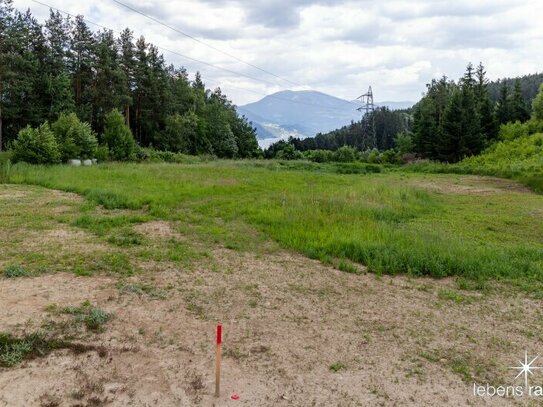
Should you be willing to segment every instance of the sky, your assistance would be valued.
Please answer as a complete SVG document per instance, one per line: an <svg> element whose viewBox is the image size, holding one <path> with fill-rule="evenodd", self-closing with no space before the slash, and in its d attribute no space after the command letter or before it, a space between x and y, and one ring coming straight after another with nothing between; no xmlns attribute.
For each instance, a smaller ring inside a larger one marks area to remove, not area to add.
<svg viewBox="0 0 543 407"><path fill-rule="evenodd" d="M265 95L284 90L316 90L349 100L355 99L372 86L376 101L418 101L425 89L425 84L443 75L456 79L461 76L469 62L484 64L490 79L523 75L542 71L543 63L543 0L537 0L368 0L347 1L335 0L119 0L160 21L194 37L196 41L165 27L110 0L39 0L44 3L75 15L82 14L87 19L116 31L129 27L137 38L142 35L161 49L167 62L186 67L192 76L199 69L208 88L221 87L235 104L240 105L261 99ZM48 17L48 8L28 0L14 0L14 6L20 10L29 9L42 22ZM182 54L254 78L252 79L191 61L176 54ZM272 73L275 77L253 66ZM92 29L100 29L89 24Z"/></svg>

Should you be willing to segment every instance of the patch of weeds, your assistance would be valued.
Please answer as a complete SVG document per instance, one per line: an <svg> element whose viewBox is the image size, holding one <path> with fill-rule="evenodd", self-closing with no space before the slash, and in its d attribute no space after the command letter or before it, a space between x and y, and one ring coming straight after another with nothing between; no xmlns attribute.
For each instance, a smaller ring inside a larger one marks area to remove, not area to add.
<svg viewBox="0 0 543 407"><path fill-rule="evenodd" d="M5 367L12 367L18 364L24 360L39 356L43 356L54 350L69 347L69 343L49 338L44 333L34 333L21 337L16 337L7 333L0 333L0 366Z"/></svg>
<svg viewBox="0 0 543 407"><path fill-rule="evenodd" d="M84 266L80 265L76 265L73 271L75 275L83 277L89 277L93 275L93 272L87 269Z"/></svg>
<svg viewBox="0 0 543 407"><path fill-rule="evenodd" d="M170 248L168 249L167 256L168 260L179 263L188 263L192 260L199 256L191 247L184 243L176 240L170 240Z"/></svg>
<svg viewBox="0 0 543 407"><path fill-rule="evenodd" d="M475 301L475 297L467 296L453 290L442 288L438 289L438 298L442 300L452 301L458 304L467 304L471 303Z"/></svg>
<svg viewBox="0 0 543 407"><path fill-rule="evenodd" d="M100 266L107 271L112 273L124 275L130 275L134 274L135 270L128 258L126 254L120 253L110 253L105 255L102 259Z"/></svg>
<svg viewBox="0 0 543 407"><path fill-rule="evenodd" d="M130 229L121 229L114 234L108 237L107 241L111 244L122 247L134 246L138 245L142 245L144 242L143 236L136 232Z"/></svg>
<svg viewBox="0 0 543 407"><path fill-rule="evenodd" d="M139 296L147 295L153 298L160 299L164 299L168 296L164 289L160 289L155 286L150 284L138 283L118 283L117 287L122 294L135 294Z"/></svg>
<svg viewBox="0 0 543 407"><path fill-rule="evenodd" d="M20 266L16 265L10 265L5 268L5 269L3 273L4 277L9 278L29 277L33 274L30 271Z"/></svg>
<svg viewBox="0 0 543 407"><path fill-rule="evenodd" d="M344 363L340 362L336 362L329 366L329 370L335 373L341 370L343 370L347 368L347 367Z"/></svg>
<svg viewBox="0 0 543 407"><path fill-rule="evenodd" d="M470 383L474 380L471 370L470 366L467 360L463 358L459 357L450 361L449 366L454 373L458 374L465 383Z"/></svg>
<svg viewBox="0 0 543 407"><path fill-rule="evenodd" d="M420 356L429 361L435 363L440 361L442 359L441 358L438 354L433 352L434 351L421 351L420 354Z"/></svg>
<svg viewBox="0 0 543 407"><path fill-rule="evenodd" d="M49 271L44 267L39 267L33 271L27 269L21 266L17 265L8 265L4 270L3 274L5 278L17 278L30 277L37 276L41 274L47 273Z"/></svg>
<svg viewBox="0 0 543 407"><path fill-rule="evenodd" d="M360 272L358 268L352 263L348 261L342 260L338 263L337 269L344 272L355 274L360 274Z"/></svg>
<svg viewBox="0 0 543 407"><path fill-rule="evenodd" d="M62 309L62 313L74 316L75 322L84 324L88 330L103 332L103 325L108 322L111 317L112 316L103 310L92 305L89 301L85 301L79 306L70 306Z"/></svg>
<svg viewBox="0 0 543 407"><path fill-rule="evenodd" d="M456 280L456 284L458 288L459 289L469 291L483 291L488 289L488 285L485 281L476 279L467 279L462 277L458 277Z"/></svg>

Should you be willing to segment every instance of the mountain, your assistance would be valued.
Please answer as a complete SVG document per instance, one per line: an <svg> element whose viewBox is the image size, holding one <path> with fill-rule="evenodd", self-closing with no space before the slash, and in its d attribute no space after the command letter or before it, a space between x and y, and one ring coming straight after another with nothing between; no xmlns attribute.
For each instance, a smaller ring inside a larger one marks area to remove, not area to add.
<svg viewBox="0 0 543 407"><path fill-rule="evenodd" d="M361 113L356 110L360 106L360 102L352 102L338 98L316 91L283 91L265 97L259 101L238 107L238 112L252 122L257 130L259 141L263 147L281 138L285 139L290 136L303 138L337 129L361 118ZM400 109L412 106L413 102L381 102L375 106L388 106L392 109Z"/></svg>

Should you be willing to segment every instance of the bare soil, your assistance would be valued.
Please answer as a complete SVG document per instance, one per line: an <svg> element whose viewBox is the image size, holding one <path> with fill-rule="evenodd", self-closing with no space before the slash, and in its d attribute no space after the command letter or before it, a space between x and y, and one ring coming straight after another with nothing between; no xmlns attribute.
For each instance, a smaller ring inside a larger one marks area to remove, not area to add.
<svg viewBox="0 0 543 407"><path fill-rule="evenodd" d="M484 292L459 290L453 280L411 279L403 277L348 274L285 250L253 254L216 247L210 249L213 268L207 258L190 266L149 260L141 273L122 281L123 287L148 287L143 291L120 289L117 276L80 277L68 273L46 274L30 278L5 279L0 276L0 331L18 334L35 331L52 317L46 308L51 305L77 305L86 299L114 316L103 333L88 333L84 341L105 350L77 353L62 349L9 369L0 367L0 406L323 406L489 406L524 405L519 401L500 398L482 398L473 396L473 383L512 384L516 372L507 367L517 365L525 350L534 356L543 350L540 301L503 289ZM214 396L214 328L219 321L224 327L222 394L217 400ZM101 243L68 226L43 234L42 240L89 239L90 248L102 248ZM135 227L155 239L174 239L178 233L166 222L154 222ZM12 196L0 191L1 196L16 203L26 187L19 187ZM51 199L62 199L64 194L51 191ZM542 382L542 373L534 380ZM240 400L231 400L236 393Z"/></svg>

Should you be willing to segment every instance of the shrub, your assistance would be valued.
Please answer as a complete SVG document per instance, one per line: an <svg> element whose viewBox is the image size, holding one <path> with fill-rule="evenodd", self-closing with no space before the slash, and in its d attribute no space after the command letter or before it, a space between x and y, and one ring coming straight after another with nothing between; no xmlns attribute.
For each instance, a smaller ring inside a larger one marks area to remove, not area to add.
<svg viewBox="0 0 543 407"><path fill-rule="evenodd" d="M22 161L33 164L54 164L60 162L61 156L58 144L53 133L50 128L49 124L46 122L39 127L34 129L29 126L19 132L18 137L13 144L13 160L16 162Z"/></svg>
<svg viewBox="0 0 543 407"><path fill-rule="evenodd" d="M304 153L305 156L308 160L319 163L323 163L333 161L333 158L334 154L332 151L324 150L309 150Z"/></svg>
<svg viewBox="0 0 543 407"><path fill-rule="evenodd" d="M27 277L31 275L31 273L23 267L15 265L10 265L5 268L3 275L7 278L10 278Z"/></svg>
<svg viewBox="0 0 543 407"><path fill-rule="evenodd" d="M352 147L348 146L344 146L336 150L334 154L334 161L346 163L347 162L352 162L356 161L357 153L356 149Z"/></svg>
<svg viewBox="0 0 543 407"><path fill-rule="evenodd" d="M391 149L384 151L380 156L380 162L384 164L388 163L391 164L399 164L401 161L401 155L393 149Z"/></svg>
<svg viewBox="0 0 543 407"><path fill-rule="evenodd" d="M288 160L294 160L301 159L303 158L303 154L297 150L296 149L292 144L286 144L282 149L277 152L275 158L279 159Z"/></svg>
<svg viewBox="0 0 543 407"><path fill-rule="evenodd" d="M519 121L515 121L514 123L510 123L504 124L500 127L499 134L499 139L504 141L513 140L528 135L528 128Z"/></svg>
<svg viewBox="0 0 543 407"><path fill-rule="evenodd" d="M62 113L56 122L51 125L51 129L55 135L61 154L61 159L64 161L77 158L84 159L94 158L96 154L98 143L96 137L89 124L81 122L75 113L66 114Z"/></svg>
<svg viewBox="0 0 543 407"><path fill-rule="evenodd" d="M119 161L127 161L135 159L136 144L130 129L125 123L124 117L122 115L116 108L105 116L104 140L109 149L111 159Z"/></svg>
<svg viewBox="0 0 543 407"><path fill-rule="evenodd" d="M95 157L98 161L99 162L104 162L109 160L110 159L108 146L106 145L99 145L96 150Z"/></svg>
<svg viewBox="0 0 543 407"><path fill-rule="evenodd" d="M394 139L396 150L402 155L414 152L414 145L412 136L409 133L399 132Z"/></svg>

